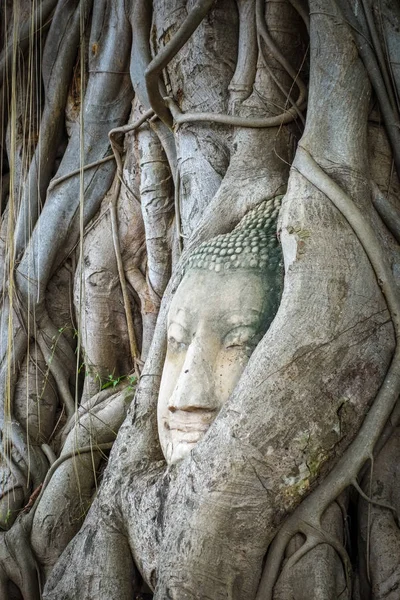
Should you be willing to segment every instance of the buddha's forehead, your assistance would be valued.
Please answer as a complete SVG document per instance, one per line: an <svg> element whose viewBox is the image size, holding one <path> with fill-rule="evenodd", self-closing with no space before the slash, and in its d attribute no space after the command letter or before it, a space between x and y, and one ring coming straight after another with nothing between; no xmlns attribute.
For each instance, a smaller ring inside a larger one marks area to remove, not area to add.
<svg viewBox="0 0 400 600"><path fill-rule="evenodd" d="M261 317L265 310L268 293L266 282L261 273L253 270L237 269L223 274L212 271L206 271L193 269L186 273L174 296L169 313L169 322L200 321L218 322L222 318L232 324L256 320Z"/></svg>

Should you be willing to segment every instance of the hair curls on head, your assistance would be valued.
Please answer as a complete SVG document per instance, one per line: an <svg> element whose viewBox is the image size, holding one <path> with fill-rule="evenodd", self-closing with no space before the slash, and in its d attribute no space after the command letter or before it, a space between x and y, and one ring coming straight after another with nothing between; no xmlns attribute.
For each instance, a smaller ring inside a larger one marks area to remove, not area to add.
<svg viewBox="0 0 400 600"><path fill-rule="evenodd" d="M234 269L255 269L263 271L271 269L276 269L281 262L281 251L276 231L277 220L283 196L281 195L262 202L255 208L248 212L231 233L219 235L203 243L193 251L188 260L185 271L195 269L209 270L217 272L223 272Z"/></svg>

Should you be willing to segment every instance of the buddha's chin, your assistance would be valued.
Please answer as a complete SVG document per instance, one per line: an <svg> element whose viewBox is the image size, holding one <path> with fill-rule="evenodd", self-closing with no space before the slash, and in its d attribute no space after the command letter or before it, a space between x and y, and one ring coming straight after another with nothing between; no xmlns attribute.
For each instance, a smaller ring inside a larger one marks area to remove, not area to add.
<svg viewBox="0 0 400 600"><path fill-rule="evenodd" d="M169 456L167 461L169 464L173 464L181 460L187 456L197 443L197 441L190 442L188 441L179 441L171 444Z"/></svg>

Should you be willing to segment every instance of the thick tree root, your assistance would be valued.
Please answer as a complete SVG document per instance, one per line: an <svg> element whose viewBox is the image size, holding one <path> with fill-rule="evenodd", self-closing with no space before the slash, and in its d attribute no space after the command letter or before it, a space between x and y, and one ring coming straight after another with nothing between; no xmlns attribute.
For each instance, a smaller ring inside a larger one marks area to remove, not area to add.
<svg viewBox="0 0 400 600"><path fill-rule="evenodd" d="M400 393L400 305L397 289L390 268L385 259L378 241L372 228L360 211L343 190L328 176L303 147L299 146L293 166L309 181L330 199L347 220L361 243L370 261L387 302L394 328L397 342L395 352L387 374L357 436L328 475L319 485L300 505L282 526L271 545L257 595L255 600L272 600L274 586L277 580L287 544L294 535L301 532L306 538L305 544L311 544L310 532L318 532L324 542L331 543L321 527L321 518L328 506L349 486L356 480L357 475L367 460L372 456L376 444L394 408ZM335 542L334 546L343 560L344 555Z"/></svg>

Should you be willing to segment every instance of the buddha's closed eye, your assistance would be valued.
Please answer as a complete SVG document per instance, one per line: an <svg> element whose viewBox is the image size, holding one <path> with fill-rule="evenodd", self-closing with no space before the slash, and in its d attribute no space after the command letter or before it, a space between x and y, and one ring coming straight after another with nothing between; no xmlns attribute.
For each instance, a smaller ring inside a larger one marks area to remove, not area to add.
<svg viewBox="0 0 400 600"><path fill-rule="evenodd" d="M231 348L247 346L252 346L256 344L256 328L253 326L238 326L233 329L225 336L224 341L224 345L227 349Z"/></svg>
<svg viewBox="0 0 400 600"><path fill-rule="evenodd" d="M190 342L190 338L189 333L184 327L177 323L172 323L168 330L168 346L169 350L176 352L180 352L186 350Z"/></svg>

